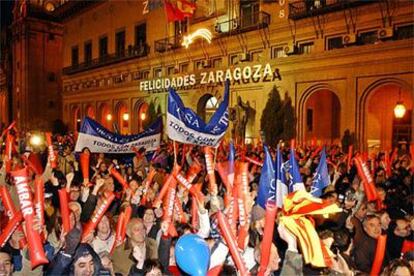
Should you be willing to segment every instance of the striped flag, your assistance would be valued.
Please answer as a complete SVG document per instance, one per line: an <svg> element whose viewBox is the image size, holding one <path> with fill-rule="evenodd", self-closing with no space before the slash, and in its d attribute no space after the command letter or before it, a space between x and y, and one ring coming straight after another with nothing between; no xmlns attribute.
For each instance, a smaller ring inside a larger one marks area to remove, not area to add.
<svg viewBox="0 0 414 276"><path fill-rule="evenodd" d="M272 194L274 194L275 188L275 171L272 158L267 146L264 146L265 156L265 158L261 173L259 184L258 193L256 200L256 203L260 205L263 209L266 209L266 204L270 196L270 191L273 190Z"/></svg>
<svg viewBox="0 0 414 276"><path fill-rule="evenodd" d="M289 192L291 192L299 190L305 190L304 184L301 176L299 171L299 167L295 158L295 152L293 148L291 146L289 162L289 167L287 171L288 173L288 186Z"/></svg>
<svg viewBox="0 0 414 276"><path fill-rule="evenodd" d="M288 187L286 184L286 176L283 164L283 158L281 154L279 145L277 146L276 161L275 165L276 175L276 184L275 199L276 205L279 209L283 207L283 202L284 198L288 193Z"/></svg>
<svg viewBox="0 0 414 276"><path fill-rule="evenodd" d="M326 157L325 148L323 148L318 166L314 175L312 183L311 194L316 197L320 197L322 195L323 189L329 185L330 184L330 180L328 170Z"/></svg>

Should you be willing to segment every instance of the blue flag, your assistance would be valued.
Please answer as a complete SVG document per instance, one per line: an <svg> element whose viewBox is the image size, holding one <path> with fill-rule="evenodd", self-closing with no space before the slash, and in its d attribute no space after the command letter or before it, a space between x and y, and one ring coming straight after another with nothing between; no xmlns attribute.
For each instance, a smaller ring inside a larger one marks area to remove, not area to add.
<svg viewBox="0 0 414 276"><path fill-rule="evenodd" d="M304 184L302 178L300 174L299 167L295 158L295 152L293 148L291 148L290 153L289 163L288 176L288 187L289 193L298 190L305 190Z"/></svg>
<svg viewBox="0 0 414 276"><path fill-rule="evenodd" d="M133 148L144 148L148 151L156 150L160 146L162 123L162 119L158 118L151 126L141 133L133 135L121 135L111 132L94 120L88 117L85 117L81 125L75 149L76 152L81 152L84 148L88 148L91 152L100 153L134 153Z"/></svg>
<svg viewBox="0 0 414 276"><path fill-rule="evenodd" d="M270 196L270 192L272 189L274 194L275 188L275 171L272 158L267 146L264 146L265 156L265 158L261 173L259 184L258 193L256 200L256 203L260 205L261 207L265 209L266 208L266 204Z"/></svg>
<svg viewBox="0 0 414 276"><path fill-rule="evenodd" d="M318 166L314 175L312 183L311 194L316 197L320 197L322 195L323 189L327 187L330 183L330 181L327 164L326 159L326 157L325 148L323 148Z"/></svg>
<svg viewBox="0 0 414 276"><path fill-rule="evenodd" d="M235 174L234 172L235 156L235 149L233 143L234 142L230 142L229 148L228 165L228 177L227 175L228 183L233 186Z"/></svg>
<svg viewBox="0 0 414 276"><path fill-rule="evenodd" d="M286 174L283 164L283 158L281 154L279 145L278 144L277 149L275 166L276 172L276 190L274 194L273 195L273 191L270 192L271 196L271 198L275 197L274 201L276 202L276 206L280 208L284 207L283 206L283 201L284 197L288 194L288 187L286 184Z"/></svg>
<svg viewBox="0 0 414 276"><path fill-rule="evenodd" d="M191 144L202 146L206 146L217 147L221 139L224 135L229 125L228 105L229 101L229 81L225 81L225 88L224 97L218 108L211 118L209 122L205 123L192 109L185 107L180 97L172 87L169 88L167 117L167 133L169 138L182 143Z"/></svg>

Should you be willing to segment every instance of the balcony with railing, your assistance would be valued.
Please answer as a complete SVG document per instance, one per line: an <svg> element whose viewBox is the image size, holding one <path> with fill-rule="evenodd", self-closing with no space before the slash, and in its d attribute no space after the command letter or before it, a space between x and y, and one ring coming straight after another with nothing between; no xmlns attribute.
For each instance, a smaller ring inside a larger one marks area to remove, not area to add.
<svg viewBox="0 0 414 276"><path fill-rule="evenodd" d="M305 18L343 10L345 9L378 2L380 0L300 0L289 3L289 19L297 20Z"/></svg>
<svg viewBox="0 0 414 276"><path fill-rule="evenodd" d="M261 12L254 13L224 21L216 23L214 28L215 28L216 33L239 33L246 32L258 29L265 28L269 26L271 18L269 14L265 12L261 11Z"/></svg>
<svg viewBox="0 0 414 276"><path fill-rule="evenodd" d="M161 53L172 50L182 47L181 42L182 44L182 36L178 35L174 36L168 37L158 40L157 39L154 43L154 47L155 51Z"/></svg>
<svg viewBox="0 0 414 276"><path fill-rule="evenodd" d="M141 58L147 56L150 51L150 46L146 44L142 46L135 46L131 45L123 51L117 52L119 53L110 54L78 64L74 64L70 66L63 68L63 74L69 75L77 73L110 65L118 63L137 58Z"/></svg>

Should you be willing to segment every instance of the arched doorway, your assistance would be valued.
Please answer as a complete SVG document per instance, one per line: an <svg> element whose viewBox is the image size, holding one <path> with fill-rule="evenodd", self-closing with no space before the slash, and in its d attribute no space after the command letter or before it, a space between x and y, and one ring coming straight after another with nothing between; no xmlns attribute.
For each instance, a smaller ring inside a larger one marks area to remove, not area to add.
<svg viewBox="0 0 414 276"><path fill-rule="evenodd" d="M303 112L302 121L304 140L309 141L315 138L322 143L328 142L329 143L336 143L340 138L340 109L341 111L340 101L337 95L333 92L327 89L319 89L312 93L305 101Z"/></svg>
<svg viewBox="0 0 414 276"><path fill-rule="evenodd" d="M117 118L116 116L117 122L117 124L119 133L124 134L129 134L130 130L129 128L130 122L130 116L127 105L123 102L119 102L117 105L116 110Z"/></svg>
<svg viewBox="0 0 414 276"><path fill-rule="evenodd" d="M374 149L387 150L395 147L402 143L406 143L410 144L412 142L413 116L413 101L412 94L413 92L397 84L389 83L380 86L370 91L366 101L364 109L365 113L364 129L365 131L365 143L369 150ZM394 111L395 106L399 101L403 102L406 110L405 115L401 118L396 118Z"/></svg>
<svg viewBox="0 0 414 276"><path fill-rule="evenodd" d="M85 112L86 114L86 116L91 117L89 118L95 119L95 109L92 105L88 105L86 108Z"/></svg>
<svg viewBox="0 0 414 276"><path fill-rule="evenodd" d="M81 123L81 119L80 108L76 106L72 108L72 122L73 128L75 131L79 131Z"/></svg>
<svg viewBox="0 0 414 276"><path fill-rule="evenodd" d="M145 102L141 102L137 104L137 105L135 113L135 120L137 127L137 132L142 132L145 128L148 123L149 117L149 105Z"/></svg>
<svg viewBox="0 0 414 276"><path fill-rule="evenodd" d="M104 103L103 103L99 106L99 110L100 122L103 126L109 130L111 129L113 118L113 114L112 116L111 111L108 104Z"/></svg>
<svg viewBox="0 0 414 276"><path fill-rule="evenodd" d="M210 94L206 94L202 96L198 102L197 107L197 113L207 124L215 112L217 109L219 105L217 98Z"/></svg>

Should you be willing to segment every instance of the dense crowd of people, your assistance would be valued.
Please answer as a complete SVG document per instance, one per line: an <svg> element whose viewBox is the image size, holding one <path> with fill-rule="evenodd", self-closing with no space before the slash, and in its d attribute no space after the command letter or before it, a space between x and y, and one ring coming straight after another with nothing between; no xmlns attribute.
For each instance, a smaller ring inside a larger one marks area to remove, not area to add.
<svg viewBox="0 0 414 276"><path fill-rule="evenodd" d="M54 135L52 141L57 160L52 164L50 151L46 145L30 145L28 136L9 129L1 138L3 146L0 164L0 185L2 189L0 211L0 228L4 234L8 224L13 218L5 203L5 194L9 195L16 210L21 208L21 197L17 191L13 172L28 167L31 192L35 194L35 181L41 181L44 188L43 222L36 217L29 227L23 219L0 244L0 275L186 275L177 264L174 249L179 238L188 233L196 234L208 244L210 250L209 275L242 275L233 254L229 249L229 240L225 239L216 214L222 211L228 218L231 205L224 174L216 170L217 191L211 188L204 151L201 147L164 142L156 152L147 152L142 148L136 150L135 154L117 155L83 152L74 152L75 135ZM355 166L350 158L349 149L336 145L325 145L330 183L321 196L324 202L335 203L342 211L326 216L313 216L312 221L330 261L327 267L315 267L305 261L298 237L278 222L285 213L280 209L276 218L267 266L263 275L369 275L377 259L380 235L386 237L379 275L414 275L413 157L405 144L391 152L378 152L371 154L352 152L351 156L361 155L370 169L378 198L374 201L368 201ZM262 145L236 146L236 162L246 162L248 167L248 202L244 202L247 216L244 221L230 220L235 238L240 239L242 228L247 230L245 239L238 243L238 251L249 274L256 275L260 269L266 210L256 203L264 154ZM304 185L309 192L312 186L314 173L319 162L321 145L296 145L296 155ZM34 267L28 249L27 232L28 227L41 234L43 248L48 262ZM215 165L228 162L228 143L224 141L213 154ZM288 160L290 146L281 146L283 159ZM82 159L82 154L87 154L87 170ZM176 182L179 175L189 181L190 187L183 180ZM275 156L275 149L270 150ZM65 213L65 205L69 212Z"/></svg>

